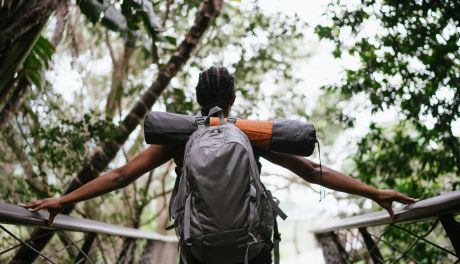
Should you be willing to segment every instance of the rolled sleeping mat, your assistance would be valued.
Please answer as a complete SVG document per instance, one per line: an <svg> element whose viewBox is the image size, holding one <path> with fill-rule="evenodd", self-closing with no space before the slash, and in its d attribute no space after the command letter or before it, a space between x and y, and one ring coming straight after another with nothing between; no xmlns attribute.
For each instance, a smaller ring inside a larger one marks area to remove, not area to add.
<svg viewBox="0 0 460 264"><path fill-rule="evenodd" d="M270 151L302 156L311 156L317 142L316 131L313 125L305 122L294 120L284 119L263 121L261 120L253 120L237 119L235 125L246 134L254 147ZM144 125L144 132L146 144L173 145L178 145L185 144L188 140L191 134L197 130L197 126L195 116L153 111L148 113L145 118ZM216 117L211 117L209 122L211 126L219 125L219 119Z"/></svg>

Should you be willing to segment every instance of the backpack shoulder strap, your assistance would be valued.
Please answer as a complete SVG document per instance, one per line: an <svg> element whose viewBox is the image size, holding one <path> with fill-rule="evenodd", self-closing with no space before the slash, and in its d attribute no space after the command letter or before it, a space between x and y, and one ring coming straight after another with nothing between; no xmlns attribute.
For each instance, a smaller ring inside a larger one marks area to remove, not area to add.
<svg viewBox="0 0 460 264"><path fill-rule="evenodd" d="M280 257L279 254L279 244L281 240L281 235L279 232L278 227L277 218L275 215L274 220L273 238L274 248L274 258L275 264L279 264Z"/></svg>
<svg viewBox="0 0 460 264"><path fill-rule="evenodd" d="M203 127L205 125L209 125L209 118L214 115L217 114L218 114L219 120L220 125L221 125L225 124L225 120L224 118L223 111L220 107L216 106L213 106L209 111L207 115L203 115L202 111L200 111L195 115L196 121L197 124L199 129Z"/></svg>

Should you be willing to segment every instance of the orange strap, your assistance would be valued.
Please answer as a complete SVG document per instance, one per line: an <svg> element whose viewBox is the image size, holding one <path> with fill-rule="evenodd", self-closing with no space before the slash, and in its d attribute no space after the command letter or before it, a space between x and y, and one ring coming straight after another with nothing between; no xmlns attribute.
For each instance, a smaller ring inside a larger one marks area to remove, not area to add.
<svg viewBox="0 0 460 264"><path fill-rule="evenodd" d="M235 125L240 129L247 135L253 146L266 150L269 150L270 142L272 137L273 121L248 120L242 119L237 119ZM219 119L213 116L210 120L210 125L213 126L219 125Z"/></svg>

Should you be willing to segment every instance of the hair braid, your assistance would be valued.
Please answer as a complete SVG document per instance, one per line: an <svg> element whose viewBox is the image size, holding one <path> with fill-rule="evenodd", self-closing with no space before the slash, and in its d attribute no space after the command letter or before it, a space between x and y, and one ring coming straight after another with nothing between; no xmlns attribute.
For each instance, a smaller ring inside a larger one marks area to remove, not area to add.
<svg viewBox="0 0 460 264"><path fill-rule="evenodd" d="M198 103L201 105L203 113L207 114L210 109L215 106L218 106L224 110L228 110L229 106L232 104L235 97L234 82L234 77L228 71L225 67L217 67L213 66L207 70L200 73L198 83L196 87L197 99Z"/></svg>

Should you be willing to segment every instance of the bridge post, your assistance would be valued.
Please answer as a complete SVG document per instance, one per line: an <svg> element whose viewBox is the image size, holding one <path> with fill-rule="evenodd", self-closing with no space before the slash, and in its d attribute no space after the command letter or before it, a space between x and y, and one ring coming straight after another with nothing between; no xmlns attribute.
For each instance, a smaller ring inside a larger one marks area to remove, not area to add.
<svg viewBox="0 0 460 264"><path fill-rule="evenodd" d="M351 264L348 258L348 255L345 249L344 249L337 236L334 232L328 232L324 233L319 233L315 235L322 249L325 261L326 264L338 264L336 263L345 264Z"/></svg>
<svg viewBox="0 0 460 264"><path fill-rule="evenodd" d="M96 234L94 233L88 233L88 234L83 245L80 250L80 252L75 261L75 263L81 264L85 263L89 256L92 245L96 237Z"/></svg>
<svg viewBox="0 0 460 264"><path fill-rule="evenodd" d="M447 214L439 217L439 218L444 229L457 255L460 256L460 223L455 220L453 216L453 214Z"/></svg>
<svg viewBox="0 0 460 264"><path fill-rule="evenodd" d="M366 228L363 227L358 229L363 239L369 254L374 264L384 264L384 261L379 249L377 245Z"/></svg>

